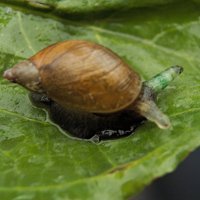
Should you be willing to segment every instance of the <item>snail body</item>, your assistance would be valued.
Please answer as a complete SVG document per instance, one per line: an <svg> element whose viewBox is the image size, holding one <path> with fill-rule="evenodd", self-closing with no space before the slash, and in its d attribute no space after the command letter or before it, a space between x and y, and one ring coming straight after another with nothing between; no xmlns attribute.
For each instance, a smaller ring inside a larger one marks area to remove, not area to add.
<svg viewBox="0 0 200 200"><path fill-rule="evenodd" d="M128 110L123 110L123 111L110 114L100 114L91 113L69 108L64 108L55 102L50 99L44 94L34 92L30 92L29 97L34 106L40 107L44 109L48 112L48 118L53 122L59 126L62 130L66 131L68 136L85 139L89 139L93 141L98 142L102 140L119 138L127 136L134 133L134 130L142 124L145 119L139 116L132 111Z"/></svg>
<svg viewBox="0 0 200 200"><path fill-rule="evenodd" d="M165 129L170 127L170 122L167 116L161 112L154 102L154 98L158 92L167 86L169 82L173 80L176 76L182 72L182 67L176 66L170 68L148 81L142 83L139 75L132 69L119 57L112 51L100 45L91 42L78 40L70 40L54 44L42 50L27 60L25 60L4 72L4 77L12 82L18 83L31 91L44 94L64 108L71 108L77 110L83 111L88 113L107 114L119 112L123 110L132 110L137 113L154 122L161 128Z"/></svg>

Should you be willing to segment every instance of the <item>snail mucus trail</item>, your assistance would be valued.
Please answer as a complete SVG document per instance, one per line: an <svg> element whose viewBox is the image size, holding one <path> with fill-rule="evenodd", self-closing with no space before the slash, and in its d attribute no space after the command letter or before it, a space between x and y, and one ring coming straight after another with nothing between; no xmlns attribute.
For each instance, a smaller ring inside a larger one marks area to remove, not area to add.
<svg viewBox="0 0 200 200"><path fill-rule="evenodd" d="M169 83L183 71L183 68L179 66L173 66L157 75L148 81L142 83L138 74L133 70L114 53L110 50L100 45L86 41L70 40L52 45L42 50L30 58L5 71L3 77L13 82L17 83L28 89L32 92L30 96L33 103L38 106L43 106L48 110L50 118L61 127L76 137L88 139L91 138L106 139L115 138L131 134L136 127L145 119L147 119L157 124L158 128L166 129L170 127L170 121L166 115L162 113L155 103L156 98L160 91L164 89Z"/></svg>

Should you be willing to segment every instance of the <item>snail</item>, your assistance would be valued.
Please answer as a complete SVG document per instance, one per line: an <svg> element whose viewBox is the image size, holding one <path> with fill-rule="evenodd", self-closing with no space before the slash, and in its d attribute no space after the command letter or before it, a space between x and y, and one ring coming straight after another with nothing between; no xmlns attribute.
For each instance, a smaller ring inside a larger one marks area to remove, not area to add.
<svg viewBox="0 0 200 200"><path fill-rule="evenodd" d="M69 108L79 112L92 113L104 116L114 113L118 113L125 110L130 110L151 121L157 124L160 129L166 129L171 126L169 118L158 108L155 102L155 98L159 92L163 89L177 76L184 70L179 66L174 66L169 68L147 81L143 82L137 72L135 71L117 55L109 49L98 44L82 40L69 40L54 44L40 51L28 59L17 64L4 72L3 77L10 81L21 85L31 91L43 94L54 101L65 109Z"/></svg>

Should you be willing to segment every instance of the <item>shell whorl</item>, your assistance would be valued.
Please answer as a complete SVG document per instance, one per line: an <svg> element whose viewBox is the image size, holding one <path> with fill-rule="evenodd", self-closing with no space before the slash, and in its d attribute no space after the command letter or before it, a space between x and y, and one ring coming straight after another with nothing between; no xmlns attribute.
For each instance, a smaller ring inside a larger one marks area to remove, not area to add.
<svg viewBox="0 0 200 200"><path fill-rule="evenodd" d="M70 107L83 110L88 112L105 113L115 112L129 106L138 96L141 89L141 80L137 73L135 72L114 53L105 47L87 41L71 40L53 45L41 51L30 59L38 69L41 79L41 83L48 96L64 107Z"/></svg>

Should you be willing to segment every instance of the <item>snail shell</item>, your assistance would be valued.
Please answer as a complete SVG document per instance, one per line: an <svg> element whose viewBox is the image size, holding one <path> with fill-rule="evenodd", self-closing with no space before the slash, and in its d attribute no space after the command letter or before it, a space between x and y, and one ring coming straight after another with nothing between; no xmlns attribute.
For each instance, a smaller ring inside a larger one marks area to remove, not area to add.
<svg viewBox="0 0 200 200"><path fill-rule="evenodd" d="M87 41L71 40L52 45L44 49L29 59L32 64L38 69L41 83L41 86L48 96L64 107L70 107L83 110L88 112L101 113L109 113L121 110L129 106L139 95L141 88L141 83L140 78L137 73L130 69L128 65L119 58L118 56L108 49L102 46Z"/></svg>

